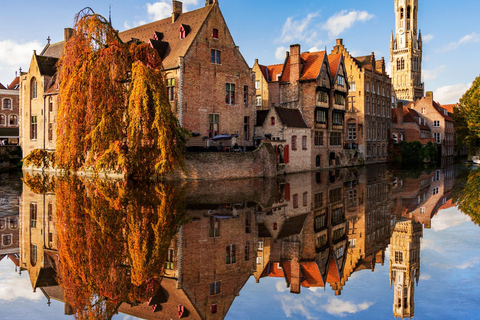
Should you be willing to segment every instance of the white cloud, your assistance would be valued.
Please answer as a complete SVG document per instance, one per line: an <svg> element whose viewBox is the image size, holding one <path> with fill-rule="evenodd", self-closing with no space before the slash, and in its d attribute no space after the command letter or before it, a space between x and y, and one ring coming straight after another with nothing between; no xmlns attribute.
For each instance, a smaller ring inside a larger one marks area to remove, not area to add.
<svg viewBox="0 0 480 320"><path fill-rule="evenodd" d="M282 46L280 47L278 47L275 52L275 59L281 61L283 61L285 59L287 48Z"/></svg>
<svg viewBox="0 0 480 320"><path fill-rule="evenodd" d="M478 257L475 257L461 264L450 264L434 263L431 265L442 269L450 270L453 269L458 269L463 270L475 267L479 262L480 260Z"/></svg>
<svg viewBox="0 0 480 320"><path fill-rule="evenodd" d="M297 296L287 295L289 296L276 297L277 300L280 300L286 318L291 318L293 314L300 314L302 318L309 319L314 319L314 318L307 309L306 303L309 302Z"/></svg>
<svg viewBox="0 0 480 320"><path fill-rule="evenodd" d="M0 81L5 85L7 85L14 80L15 72L21 67L24 71L28 70L33 53L33 50L37 50L38 54L44 46L38 41L32 41L24 43L15 42L14 40L4 40L0 42Z"/></svg>
<svg viewBox="0 0 480 320"><path fill-rule="evenodd" d="M286 288L286 283L283 281L278 281L275 286L278 293L279 292L284 292L288 290L287 286Z"/></svg>
<svg viewBox="0 0 480 320"><path fill-rule="evenodd" d="M419 279L424 281L432 279L430 278L432 277L428 274L422 274Z"/></svg>
<svg viewBox="0 0 480 320"><path fill-rule="evenodd" d="M159 20L169 17L172 13L172 7L171 3L167 3L167 2L162 1L160 2L156 2L152 4L148 3L146 4L147 8L148 15L149 15L152 21Z"/></svg>
<svg viewBox="0 0 480 320"><path fill-rule="evenodd" d="M293 17L288 17L282 29L282 33L279 39L276 40L277 43L289 43L293 41L300 40L307 40L311 43L317 35L316 31L312 28L309 27L313 19L317 17L320 14L317 12L315 13L309 13L304 19L298 20L293 20Z"/></svg>
<svg viewBox="0 0 480 320"><path fill-rule="evenodd" d="M347 29L353 26L353 24L357 21L365 22L373 18L375 16L372 14L370 14L366 11L359 11L353 10L347 13L347 10L342 10L341 12L337 13L328 19L322 29L328 30L330 37L335 37L337 36Z"/></svg>
<svg viewBox="0 0 480 320"><path fill-rule="evenodd" d="M437 79L438 75L446 68L446 65L442 65L434 69L428 70L422 70L423 78L425 80L433 80Z"/></svg>
<svg viewBox="0 0 480 320"><path fill-rule="evenodd" d="M435 101L437 101L441 104L450 104L457 103L466 91L471 87L472 83L465 84L462 83L458 84L437 88L434 92L434 97Z"/></svg>
<svg viewBox="0 0 480 320"><path fill-rule="evenodd" d="M422 41L425 43L427 43L431 41L432 39L433 41L434 36L432 34L429 34L422 36Z"/></svg>
<svg viewBox="0 0 480 320"><path fill-rule="evenodd" d="M466 35L463 37L458 41L449 43L447 46L440 50L438 51L443 52L453 50L464 44L480 42L480 35L474 32L472 34Z"/></svg>
<svg viewBox="0 0 480 320"><path fill-rule="evenodd" d="M350 314L354 314L361 311L367 310L367 309L374 304L371 302L365 302L358 304L353 303L348 301L344 301L340 299L331 297L328 301L328 304L321 306L328 313L332 315L340 316L344 316L348 313Z"/></svg>
<svg viewBox="0 0 480 320"><path fill-rule="evenodd" d="M39 291L33 294L33 291L28 273L24 272L22 276L19 276L14 270L14 264L9 260L5 259L0 262L0 301L13 301L19 299L25 299L35 301L42 299L43 295Z"/></svg>

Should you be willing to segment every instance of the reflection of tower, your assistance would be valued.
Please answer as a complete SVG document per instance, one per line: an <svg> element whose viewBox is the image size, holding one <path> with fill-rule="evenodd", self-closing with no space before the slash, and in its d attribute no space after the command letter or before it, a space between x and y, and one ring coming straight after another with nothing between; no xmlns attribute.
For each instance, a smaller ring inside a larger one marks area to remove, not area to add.
<svg viewBox="0 0 480 320"><path fill-rule="evenodd" d="M395 318L414 318L414 280L418 283L420 272L420 239L422 236L422 225L414 221L403 221L396 224L391 240L390 251L390 283L394 285L394 293L393 314Z"/></svg>

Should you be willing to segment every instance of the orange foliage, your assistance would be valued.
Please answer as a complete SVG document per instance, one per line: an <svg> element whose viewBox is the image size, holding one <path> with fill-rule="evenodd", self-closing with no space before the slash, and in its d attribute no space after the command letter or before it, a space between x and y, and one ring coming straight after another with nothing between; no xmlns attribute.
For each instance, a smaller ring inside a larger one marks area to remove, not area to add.
<svg viewBox="0 0 480 320"><path fill-rule="evenodd" d="M175 166L183 167L183 159L186 131L180 127L177 120L171 111L158 52L146 44L123 44L117 33L103 17L85 9L77 16L74 34L64 47L64 53L59 62L59 78L60 82L58 115L57 136L62 138L57 140L56 161L60 168L75 170L85 167L97 170L112 170L124 173L128 176L148 178L153 174L161 174L173 170Z"/></svg>

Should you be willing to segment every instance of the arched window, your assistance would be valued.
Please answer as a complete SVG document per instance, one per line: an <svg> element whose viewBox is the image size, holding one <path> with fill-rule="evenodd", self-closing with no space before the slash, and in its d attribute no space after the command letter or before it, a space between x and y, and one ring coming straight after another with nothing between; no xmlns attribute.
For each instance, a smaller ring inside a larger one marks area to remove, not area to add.
<svg viewBox="0 0 480 320"><path fill-rule="evenodd" d="M403 19L404 17L404 10L402 7L400 10L400 19Z"/></svg>
<svg viewBox="0 0 480 320"><path fill-rule="evenodd" d="M185 39L186 36L186 32L184 27L182 25L179 30L180 34L180 39Z"/></svg>
<svg viewBox="0 0 480 320"><path fill-rule="evenodd" d="M32 78L30 86L30 91L31 99L37 98L37 82L35 78Z"/></svg>
<svg viewBox="0 0 480 320"><path fill-rule="evenodd" d="M9 120L9 122L10 126L14 126L18 125L18 119L16 115L10 115Z"/></svg>
<svg viewBox="0 0 480 320"><path fill-rule="evenodd" d="M410 19L411 15L411 8L409 5L407 8L407 19Z"/></svg>
<svg viewBox="0 0 480 320"><path fill-rule="evenodd" d="M5 126L6 124L6 116L2 114L0 114L0 124L1 126Z"/></svg>
<svg viewBox="0 0 480 320"><path fill-rule="evenodd" d="M8 98L5 98L3 101L3 109L10 110L12 109L12 100Z"/></svg>
<svg viewBox="0 0 480 320"><path fill-rule="evenodd" d="M321 163L321 159L320 155L317 155L316 158L316 167L320 167Z"/></svg>

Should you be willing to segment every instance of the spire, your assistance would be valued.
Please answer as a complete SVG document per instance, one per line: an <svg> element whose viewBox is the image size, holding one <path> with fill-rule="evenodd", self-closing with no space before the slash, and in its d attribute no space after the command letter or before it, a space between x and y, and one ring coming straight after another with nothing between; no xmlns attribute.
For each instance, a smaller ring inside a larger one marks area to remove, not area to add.
<svg viewBox="0 0 480 320"><path fill-rule="evenodd" d="M112 4L109 4L109 22L110 26L112 26L111 19L111 12Z"/></svg>

